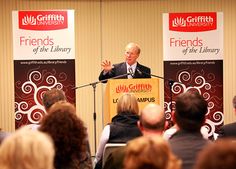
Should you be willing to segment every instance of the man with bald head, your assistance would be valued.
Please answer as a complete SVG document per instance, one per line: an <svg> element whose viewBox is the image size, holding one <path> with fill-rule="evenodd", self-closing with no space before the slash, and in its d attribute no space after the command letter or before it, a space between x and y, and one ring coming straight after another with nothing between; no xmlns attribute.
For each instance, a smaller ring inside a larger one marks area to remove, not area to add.
<svg viewBox="0 0 236 169"><path fill-rule="evenodd" d="M144 137L152 137L161 136L162 138L162 134L164 130L165 123L165 119L163 107L162 109L161 106L153 103L149 103L148 105L144 107L144 108L141 112L140 119L137 124ZM103 168L104 169L123 169L123 162L125 154L126 148L126 146L125 146L116 150L109 155L107 159Z"/></svg>
<svg viewBox="0 0 236 169"><path fill-rule="evenodd" d="M125 52L124 56L125 58L125 62L120 63L112 65L110 61L107 60L103 61L101 65L103 69L104 70L100 73L99 80L103 80L116 77L121 75L124 75L124 76L119 77L120 79L135 78L149 78L152 76L150 75L151 71L150 68L149 68L138 63L137 60L140 54L141 50L138 44L134 43L131 42L130 44L129 42L125 48ZM132 73L132 77L131 75L126 75L124 74L131 73Z"/></svg>
<svg viewBox="0 0 236 169"><path fill-rule="evenodd" d="M152 103L150 103L143 109L140 116L140 120L138 122L138 126L140 130L144 136L151 136L162 135L162 134L164 130L165 123L164 110L160 107L162 106Z"/></svg>

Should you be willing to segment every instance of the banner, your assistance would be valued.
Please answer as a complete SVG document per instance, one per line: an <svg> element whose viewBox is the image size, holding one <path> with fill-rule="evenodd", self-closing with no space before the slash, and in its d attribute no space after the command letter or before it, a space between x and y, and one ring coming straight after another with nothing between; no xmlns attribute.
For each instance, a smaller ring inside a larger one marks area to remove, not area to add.
<svg viewBox="0 0 236 169"><path fill-rule="evenodd" d="M167 120L171 121L171 105L175 105L175 97L181 93L191 90L196 90L203 96L208 103L208 111L206 117L207 119L205 125L207 127L209 136L212 136L219 128L223 123L223 13L219 12L205 12L201 13L167 13L163 14L163 39L164 61L164 77L182 83L174 83L172 87L172 94L170 91L169 83L165 82L165 107ZM171 104L171 93L173 97L172 104Z"/></svg>
<svg viewBox="0 0 236 169"><path fill-rule="evenodd" d="M54 11L12 11L13 35L13 47L14 69L15 93L15 126L17 128L23 125L35 124L39 123L40 120L46 113L42 104L42 97L45 91L55 88L61 89L64 91L69 102L75 103L75 91L70 89L75 86L75 61L74 28L74 10L60 10Z"/></svg>

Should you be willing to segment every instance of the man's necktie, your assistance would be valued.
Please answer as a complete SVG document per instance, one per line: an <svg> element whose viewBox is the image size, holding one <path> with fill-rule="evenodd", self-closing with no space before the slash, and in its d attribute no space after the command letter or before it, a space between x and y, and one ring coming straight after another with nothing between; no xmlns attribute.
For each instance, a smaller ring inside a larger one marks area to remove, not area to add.
<svg viewBox="0 0 236 169"><path fill-rule="evenodd" d="M128 69L128 73L130 73L130 75L128 75L128 79L134 78L133 77L134 73L132 67L129 67Z"/></svg>

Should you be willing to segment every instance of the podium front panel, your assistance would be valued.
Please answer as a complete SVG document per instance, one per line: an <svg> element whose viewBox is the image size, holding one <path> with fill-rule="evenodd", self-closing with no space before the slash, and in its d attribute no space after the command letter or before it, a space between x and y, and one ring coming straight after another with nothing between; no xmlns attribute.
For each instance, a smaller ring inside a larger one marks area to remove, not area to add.
<svg viewBox="0 0 236 169"><path fill-rule="evenodd" d="M105 98L104 105L104 123L105 125L110 122L111 122L112 116L113 118L116 114L116 108L117 102L120 97L123 93L130 93L134 94L137 98L139 105L139 109L141 110L149 103L153 103L160 104L159 87L159 80L156 78L147 78L145 79L116 79L108 80L106 88Z"/></svg>

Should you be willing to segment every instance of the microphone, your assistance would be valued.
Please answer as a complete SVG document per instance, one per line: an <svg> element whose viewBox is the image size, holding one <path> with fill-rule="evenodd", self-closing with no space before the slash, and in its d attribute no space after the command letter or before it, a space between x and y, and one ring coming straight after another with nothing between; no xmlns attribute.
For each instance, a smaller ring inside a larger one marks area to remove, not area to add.
<svg viewBox="0 0 236 169"><path fill-rule="evenodd" d="M142 75L143 74L137 67L136 71L137 71L139 75Z"/></svg>
<svg viewBox="0 0 236 169"><path fill-rule="evenodd" d="M134 77L134 73L132 67L129 67L128 70L131 76Z"/></svg>

